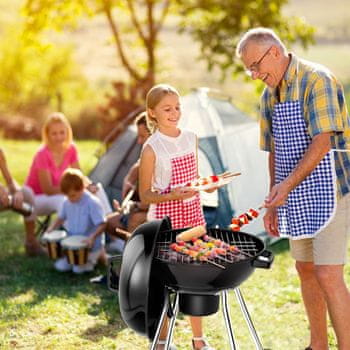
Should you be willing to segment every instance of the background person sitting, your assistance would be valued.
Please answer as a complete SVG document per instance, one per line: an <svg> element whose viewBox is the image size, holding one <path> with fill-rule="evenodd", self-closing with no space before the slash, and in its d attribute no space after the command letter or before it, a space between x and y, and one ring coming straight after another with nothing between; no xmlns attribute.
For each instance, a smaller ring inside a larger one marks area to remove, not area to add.
<svg viewBox="0 0 350 350"><path fill-rule="evenodd" d="M30 211L23 210L23 203L27 203L31 199L26 197L22 190L18 185L11 175L11 174L7 166L6 158L4 153L2 149L0 149L0 170L3 177L5 181L7 186L0 185L0 210L3 208L13 208L13 210L20 212L28 212L30 215ZM32 207L27 204L28 209Z"/></svg>
<svg viewBox="0 0 350 350"><path fill-rule="evenodd" d="M106 227L102 206L98 198L86 190L84 181L85 177L79 169L67 168L63 174L60 183L60 188L62 192L67 198L63 200L63 204L58 214L58 218L49 226L48 233L64 225L68 236L79 235L87 237L86 242L89 247L93 249L88 253L88 262L84 265L70 265L66 257L61 258L56 261L54 266L59 271L68 271L73 270L74 273L78 273L89 272L93 270L96 263L103 250L101 235Z"/></svg>
<svg viewBox="0 0 350 350"><path fill-rule="evenodd" d="M33 246L30 242L33 242L35 235L35 224L36 216L48 215L56 212L60 209L65 198L60 189L59 185L62 173L69 167L74 168L79 168L78 154L76 147L73 142L72 130L68 120L62 113L52 113L46 120L42 128L42 139L43 143L36 153L33 159L28 176L25 183L25 189L30 193L33 198L34 210L33 214L25 220L27 238L29 238L26 243L26 250L29 255L35 255L37 252L37 245Z"/></svg>
<svg viewBox="0 0 350 350"><path fill-rule="evenodd" d="M32 198L31 202L34 206L34 211L32 215L25 219L26 234L27 238L26 245L26 250L28 255L36 255L41 248L35 241L35 225L36 217L50 214L58 212L61 207L65 197L62 193L59 185L62 174L68 168L80 168L77 149L73 141L73 135L71 126L64 114L56 112L48 116L42 128L42 144L36 153L33 159L28 176L26 180L24 190ZM89 190L102 198L106 198L105 194L102 188L100 190L94 185L88 185ZM112 211L109 203L104 201L105 214Z"/></svg>
<svg viewBox="0 0 350 350"><path fill-rule="evenodd" d="M117 237L123 241L127 240L130 236L125 233L117 232L115 228L120 228L129 232L133 232L135 228L146 221L147 215L148 205L142 204L139 197L138 192L139 160L129 169L129 170L123 181L122 198L125 199L131 191L133 191L133 195L123 208L117 200L112 201L116 212L112 213L107 216L107 222L106 233L113 237ZM143 145L150 135L146 119L146 112L142 112L136 117L135 122L137 129L137 143ZM117 240L111 244L110 248L115 248L118 250L123 250L124 242Z"/></svg>

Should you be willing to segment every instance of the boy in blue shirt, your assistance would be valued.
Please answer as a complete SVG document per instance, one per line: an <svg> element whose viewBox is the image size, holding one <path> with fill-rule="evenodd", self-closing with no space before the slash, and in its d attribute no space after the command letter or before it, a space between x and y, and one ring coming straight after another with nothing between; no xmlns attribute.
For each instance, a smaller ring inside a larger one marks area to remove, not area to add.
<svg viewBox="0 0 350 350"><path fill-rule="evenodd" d="M84 265L70 265L66 257L61 258L56 261L54 265L58 271L68 271L72 270L74 273L78 273L88 272L93 270L99 256L103 250L101 235L104 231L106 226L106 221L104 215L102 206L98 198L85 189L84 176L79 169L68 168L63 174L60 183L61 192L67 196L64 202L56 220L48 229L49 232L58 228L64 224L68 236L79 235L86 236L85 242L91 250L88 255L88 262Z"/></svg>

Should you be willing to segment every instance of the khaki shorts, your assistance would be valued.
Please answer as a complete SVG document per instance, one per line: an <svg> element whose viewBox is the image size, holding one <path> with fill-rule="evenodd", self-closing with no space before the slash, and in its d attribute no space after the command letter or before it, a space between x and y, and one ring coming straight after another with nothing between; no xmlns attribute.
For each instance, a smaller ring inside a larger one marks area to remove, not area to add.
<svg viewBox="0 0 350 350"><path fill-rule="evenodd" d="M338 201L336 213L329 225L323 230L317 234L314 238L311 238L296 240L289 239L291 254L295 260L303 262L314 262L315 265L342 265L346 263L347 259L347 244L349 236L350 220L350 194L347 194Z"/></svg>

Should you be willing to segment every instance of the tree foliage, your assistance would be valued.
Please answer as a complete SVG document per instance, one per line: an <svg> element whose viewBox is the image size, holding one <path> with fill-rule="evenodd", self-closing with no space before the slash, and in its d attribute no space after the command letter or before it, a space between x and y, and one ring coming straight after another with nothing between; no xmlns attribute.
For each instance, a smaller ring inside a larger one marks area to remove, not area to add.
<svg viewBox="0 0 350 350"><path fill-rule="evenodd" d="M224 76L229 71L239 72L243 69L235 59L235 47L239 36L245 31L252 27L259 26L271 27L277 31L286 42L301 42L304 46L311 42L314 30L299 18L287 18L282 15L282 9L288 0L102 0L27 0L24 7L24 12L27 19L27 31L32 32L40 32L53 29L58 31L77 27L82 18L103 15L109 26L117 56L129 77L128 81L114 81L113 86L113 94L108 95L106 105L101 108L102 118L108 131L117 119L123 117L143 103L146 92L156 82L158 37L166 22L167 14L172 13L178 15L178 29L183 32L187 31L201 46L201 58L207 62L209 70L216 66L220 67Z"/></svg>
<svg viewBox="0 0 350 350"><path fill-rule="evenodd" d="M51 43L42 41L38 35L27 31L19 25L16 27L10 26L6 28L5 33L0 42L0 80L1 84L0 95L0 109L7 112L23 114L39 117L41 112L45 113L46 109L50 104L57 109L63 109L62 101L71 96L76 96L77 91L82 89L84 78L79 72L78 68L72 63L72 49L68 47L61 47L58 49Z"/></svg>
<svg viewBox="0 0 350 350"><path fill-rule="evenodd" d="M300 17L287 17L282 14L282 10L289 0L177 0L180 11L180 31L187 31L192 35L194 39L200 43L201 47L201 58L205 60L208 65L208 70L216 66L220 68L224 75L228 71L241 72L242 68L241 63L235 58L235 48L240 36L249 29L260 26L273 28L280 36L282 40L289 44L297 42L301 43L304 47L313 42L314 28L309 25Z"/></svg>
<svg viewBox="0 0 350 350"><path fill-rule="evenodd" d="M29 31L40 32L48 29L61 30L68 28L75 28L82 16L88 16L103 15L109 27L118 58L128 74L129 82L117 81L113 82L114 93L107 96L107 104L101 107L101 116L107 132L118 118L124 117L143 103L146 93L155 82L156 64L156 50L158 43L158 37L171 6L171 0L149 0L145 1L133 0L116 1L110 0L68 0L64 1L46 0L27 0L24 8L24 12L28 20L27 25ZM134 53L136 47L138 54Z"/></svg>

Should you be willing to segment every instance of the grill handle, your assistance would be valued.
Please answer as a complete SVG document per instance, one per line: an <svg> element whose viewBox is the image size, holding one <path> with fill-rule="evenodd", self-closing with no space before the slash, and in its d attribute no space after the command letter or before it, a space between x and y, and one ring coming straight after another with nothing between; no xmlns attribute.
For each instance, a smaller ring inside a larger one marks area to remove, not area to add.
<svg viewBox="0 0 350 350"><path fill-rule="evenodd" d="M270 268L271 265L274 259L274 256L272 252L268 250L264 250L261 254L256 257L252 262L253 267L262 268L266 268L266 269Z"/></svg>

